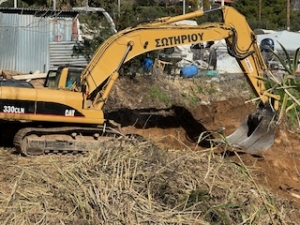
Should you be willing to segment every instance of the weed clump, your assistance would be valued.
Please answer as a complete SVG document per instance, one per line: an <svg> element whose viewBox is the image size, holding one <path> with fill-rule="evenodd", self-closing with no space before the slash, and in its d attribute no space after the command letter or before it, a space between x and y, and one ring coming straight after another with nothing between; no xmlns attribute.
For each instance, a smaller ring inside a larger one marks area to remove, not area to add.
<svg viewBox="0 0 300 225"><path fill-rule="evenodd" d="M71 156L45 156L34 158L21 158L11 155L6 151L1 151L1 173L0 218L1 224L282 224L289 222L290 215L298 212L292 208L279 208L284 201L278 200L258 186L251 175L251 169L242 164L232 163L219 155L207 154L207 151L194 151L160 150L150 145L124 145L112 144L112 146L90 152L89 157Z"/></svg>

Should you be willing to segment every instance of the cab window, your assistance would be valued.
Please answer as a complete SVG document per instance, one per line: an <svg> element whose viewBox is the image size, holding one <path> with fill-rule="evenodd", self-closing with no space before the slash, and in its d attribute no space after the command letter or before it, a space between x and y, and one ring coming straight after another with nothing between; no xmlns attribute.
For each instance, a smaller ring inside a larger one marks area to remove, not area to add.
<svg viewBox="0 0 300 225"><path fill-rule="evenodd" d="M44 84L44 87L55 88L57 88L59 83L60 73L60 71L58 70L50 70L47 75L47 77Z"/></svg>
<svg viewBox="0 0 300 225"><path fill-rule="evenodd" d="M66 88L71 89L69 88L75 87L76 89L80 89L81 85L80 84L80 76L82 71L80 70L69 70L68 73L66 83Z"/></svg>

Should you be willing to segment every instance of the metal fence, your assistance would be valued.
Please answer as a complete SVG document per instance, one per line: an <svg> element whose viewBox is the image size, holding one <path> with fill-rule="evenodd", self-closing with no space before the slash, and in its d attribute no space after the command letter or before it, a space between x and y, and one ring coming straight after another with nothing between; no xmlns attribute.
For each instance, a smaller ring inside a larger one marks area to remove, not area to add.
<svg viewBox="0 0 300 225"><path fill-rule="evenodd" d="M56 64L71 64L84 65L88 63L83 56L75 57L74 58L72 49L76 42L73 37L75 27L73 17L60 17L28 15L15 13L6 13L0 12L0 69L16 71L26 73L33 72L37 70L44 72L56 68Z"/></svg>

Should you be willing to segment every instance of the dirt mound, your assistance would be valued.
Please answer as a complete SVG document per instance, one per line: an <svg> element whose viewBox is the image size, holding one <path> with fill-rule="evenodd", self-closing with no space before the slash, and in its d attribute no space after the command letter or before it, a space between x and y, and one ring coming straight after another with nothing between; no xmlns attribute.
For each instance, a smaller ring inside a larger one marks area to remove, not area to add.
<svg viewBox="0 0 300 225"><path fill-rule="evenodd" d="M214 77L205 77L190 79L149 77L145 76L130 78L124 77L119 80L107 104L107 117L114 120L122 125L124 131L138 133L150 138L162 147L177 149L191 148L197 150L195 143L201 132L208 130L216 130L224 126L226 135L231 134L238 126L257 106L249 100L253 99L254 95L245 78L240 74L231 74ZM274 144L269 151L265 152L260 158L246 154L239 155L247 166L256 167L256 180L270 189L276 195L282 196L300 204L300 158L299 135L291 131L285 121L278 128L277 137ZM239 160L234 154L229 159L234 161ZM205 142L200 148L208 147Z"/></svg>

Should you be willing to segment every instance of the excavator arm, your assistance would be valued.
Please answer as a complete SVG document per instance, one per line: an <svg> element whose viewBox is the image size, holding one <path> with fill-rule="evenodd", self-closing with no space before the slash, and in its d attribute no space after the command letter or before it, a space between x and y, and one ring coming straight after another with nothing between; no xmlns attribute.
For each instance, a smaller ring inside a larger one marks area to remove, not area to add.
<svg viewBox="0 0 300 225"><path fill-rule="evenodd" d="M262 102L267 103L271 98L274 109L278 109L278 97L267 93L263 81L258 77L265 77L266 73L269 73L262 57L256 41L256 37L246 21L245 17L233 8L225 6L205 12L200 10L192 13L174 17L161 18L151 23L141 24L135 27L126 29L112 36L99 47L94 56L82 74L82 83L86 86L86 90L89 94L96 93L93 102L94 108L102 109L106 99L109 95L110 90L113 86L113 82L118 78L118 71L122 64L137 56L150 51L173 47L180 45L193 44L210 41L225 39L227 44L229 54L236 58L237 61L257 96L260 97ZM203 16L214 11L218 11L222 12L223 22L217 23L206 23L198 26L176 25L173 23L186 19L190 19Z"/></svg>
<svg viewBox="0 0 300 225"><path fill-rule="evenodd" d="M249 26L244 16L231 7L224 6L219 8L208 11L198 11L174 17L169 17L161 18L153 22L141 24L137 26L125 29L112 36L101 45L88 65L83 72L81 77L81 81L84 87L83 90L88 94L85 96L92 96L92 107L98 110L102 109L113 86L118 77L118 71L122 64L137 56L150 51L173 47L180 45L193 44L210 41L225 39L229 54L235 57L243 72L256 95L260 98L261 102L260 106L253 114L249 115L237 130L231 135L227 137L228 141L236 147L246 149L251 152L255 152L268 149L273 143L274 139L275 126L273 121L279 106L278 101L280 97L267 92L264 83L261 78L266 76L270 73L265 64L257 44L255 35ZM222 22L205 23L197 26L179 25L175 25L175 22L187 19L196 18L215 11L220 11L223 18Z"/></svg>

